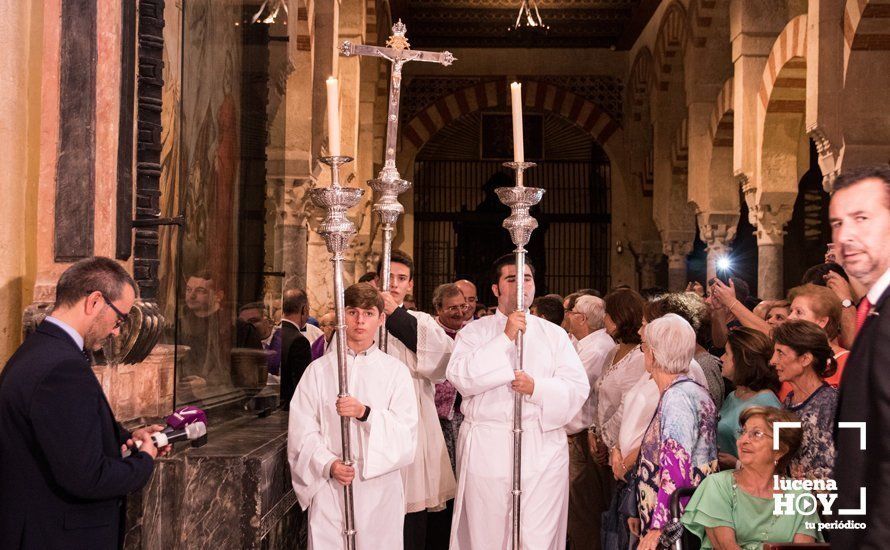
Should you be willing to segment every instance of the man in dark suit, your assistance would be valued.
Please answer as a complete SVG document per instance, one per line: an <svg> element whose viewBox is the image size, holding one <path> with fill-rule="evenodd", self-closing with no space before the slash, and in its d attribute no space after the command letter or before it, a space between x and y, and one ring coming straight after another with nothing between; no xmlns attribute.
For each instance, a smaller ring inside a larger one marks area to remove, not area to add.
<svg viewBox="0 0 890 550"><path fill-rule="evenodd" d="M86 351L98 350L105 338L118 332L136 298L136 285L127 272L113 260L97 257L79 261L67 269L58 281L55 309L25 341L7 363L0 377L0 549L113 549L122 545L125 495L143 487L150 478L158 451L150 437L161 425L128 432L117 423L91 365ZM134 440L141 441L141 450L124 459L121 451Z"/></svg>
<svg viewBox="0 0 890 550"><path fill-rule="evenodd" d="M836 530L831 535L831 547L845 549L886 549L890 539L890 440L887 436L890 427L890 280L890 166L884 165L847 170L836 181L830 207L830 218L838 259L848 274L868 289L858 308L857 323L859 330L841 379L837 418L838 422L865 422L867 451L860 448L860 429L835 429L837 455L834 476L840 492L833 510L865 508L865 516L836 516L839 521L852 520L866 523L865 530ZM862 498L861 488L865 488L865 499Z"/></svg>
<svg viewBox="0 0 890 550"><path fill-rule="evenodd" d="M282 305L281 340L281 369L280 394L282 409L289 410L289 404L301 377L312 360L311 343L302 331L306 325L305 319L308 315L308 300L305 292L295 289L290 289L284 293Z"/></svg>

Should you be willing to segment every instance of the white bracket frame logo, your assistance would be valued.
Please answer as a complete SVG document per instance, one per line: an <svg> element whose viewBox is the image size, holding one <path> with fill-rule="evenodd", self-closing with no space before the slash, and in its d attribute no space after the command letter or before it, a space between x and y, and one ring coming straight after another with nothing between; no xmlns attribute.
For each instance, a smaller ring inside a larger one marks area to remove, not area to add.
<svg viewBox="0 0 890 550"><path fill-rule="evenodd" d="M839 422L837 426L841 429L858 429L860 432L860 451L866 451L866 422ZM860 491L859 508L853 509L841 509L837 512L841 515L865 515L866 511L866 487L860 487ZM773 450L779 450L779 431L783 428L802 428L802 422L775 422L773 434Z"/></svg>

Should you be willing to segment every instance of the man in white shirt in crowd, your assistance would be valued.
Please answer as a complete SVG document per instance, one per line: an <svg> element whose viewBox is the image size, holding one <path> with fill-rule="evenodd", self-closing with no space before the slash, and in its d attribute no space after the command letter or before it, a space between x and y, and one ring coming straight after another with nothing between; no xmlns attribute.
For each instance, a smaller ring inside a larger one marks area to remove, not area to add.
<svg viewBox="0 0 890 550"><path fill-rule="evenodd" d="M569 549L600 549L600 536L601 516L610 504L614 482L611 469L604 465L600 465L590 453L587 438L588 429L594 422L596 411L596 395L593 389L616 344L604 328L605 305L603 299L590 295L582 295L575 299L573 308L565 312L570 333L577 340L576 349L587 374L591 389L587 400L575 417L566 427L569 440L569 495L568 528Z"/></svg>

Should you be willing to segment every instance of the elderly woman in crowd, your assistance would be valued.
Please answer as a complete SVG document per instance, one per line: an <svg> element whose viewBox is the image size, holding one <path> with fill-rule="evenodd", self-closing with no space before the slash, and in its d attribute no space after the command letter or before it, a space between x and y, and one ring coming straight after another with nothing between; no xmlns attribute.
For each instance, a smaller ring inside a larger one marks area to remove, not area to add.
<svg viewBox="0 0 890 550"><path fill-rule="evenodd" d="M717 467L716 430L716 412L714 403L706 389L688 377L689 368L695 351L696 335L690 324L676 314L668 314L649 323L643 330L642 345L646 369L653 377L661 394L656 413L643 439L638 470L638 504L639 518L628 520L631 531L641 536L639 550L655 550L659 547L662 530L670 524L670 498L678 488L695 487Z"/></svg>
<svg viewBox="0 0 890 550"><path fill-rule="evenodd" d="M636 461L643 437L656 410L660 395L659 389L650 372L646 372L626 393L619 410L621 421L617 446L612 448L610 459L614 476L618 479L624 479ZM669 313L677 314L693 327L700 326L701 309L696 306L700 303L704 309L704 302L693 293L670 293L646 303L641 333L649 323ZM719 362L716 358L707 361L711 369L716 364L716 373L710 373L703 368L697 360L701 353L710 358L711 354L696 344L696 356L691 362L687 376L707 389L715 403L722 402L724 387ZM719 379L719 384L714 378Z"/></svg>
<svg viewBox="0 0 890 550"><path fill-rule="evenodd" d="M722 359L723 375L734 383L735 389L728 395L720 412L717 428L718 459L722 470L737 468L738 455L736 443L740 425L739 420L740 414L751 407L762 406L780 408L781 404L776 395L780 385L777 373L770 363L773 353L773 342L762 332L742 326L730 332Z"/></svg>
<svg viewBox="0 0 890 550"><path fill-rule="evenodd" d="M792 389L783 402L784 407L798 415L803 425L803 438L801 448L791 463L791 474L793 478L820 479L830 478L833 470L835 451L833 437L834 420L839 391L825 382L824 377L832 375L834 368L833 351L823 330L812 322L800 320L789 320L774 331L774 353L771 364L776 368L780 381L789 383Z"/></svg>
<svg viewBox="0 0 890 550"><path fill-rule="evenodd" d="M788 319L799 319L812 322L820 326L825 332L832 350L836 365L835 373L825 378L826 383L834 387L839 386L843 370L850 352L839 344L839 338L841 325L842 309L841 301L833 291L826 287L812 284L806 284L793 288L789 293L789 299L791 303ZM780 391L779 398L784 399L791 390L790 384L784 383Z"/></svg>
<svg viewBox="0 0 890 550"><path fill-rule="evenodd" d="M779 422L793 422L799 419L792 413L772 407L752 407L745 410L740 417L742 428L739 433L738 446L741 468L712 474L703 481L689 502L681 520L684 527L702 540L702 548L761 550L763 543L811 543L822 538L817 530L806 527L807 523L816 524L820 520L815 510L808 515L795 514L774 515L774 475L783 475L801 443L802 429L784 427L778 432L779 450L773 450L774 423ZM794 495L802 495L806 491L794 490Z"/></svg>

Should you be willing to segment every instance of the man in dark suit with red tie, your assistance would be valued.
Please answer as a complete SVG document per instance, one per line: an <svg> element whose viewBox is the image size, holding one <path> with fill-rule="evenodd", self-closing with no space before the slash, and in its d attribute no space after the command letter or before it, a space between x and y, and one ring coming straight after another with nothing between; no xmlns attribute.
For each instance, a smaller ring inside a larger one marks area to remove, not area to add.
<svg viewBox="0 0 890 550"><path fill-rule="evenodd" d="M128 273L112 259L94 257L72 264L58 280L55 308L18 349L0 373L0 549L112 549L122 546L125 495L143 487L149 480L158 451L150 437L161 425L137 430L131 434L119 425L92 370L87 351L98 350L109 334L117 334L136 298L136 285ZM141 450L124 459L122 449L136 440L141 442Z"/></svg>
<svg viewBox="0 0 890 550"><path fill-rule="evenodd" d="M830 520L866 522L865 530L838 530L831 533L831 547L847 550L886 549L890 543L890 437L886 436L890 428L890 298L890 170L890 166L883 165L846 170L836 180L830 206L830 218L838 259L848 274L868 289L857 310L858 332L841 381L837 418L838 422L860 422L865 424L867 450L861 449L859 429L845 427L835 429L837 454L834 477L838 484L839 496L833 507L835 514L842 509L864 509L865 514L856 516L832 516Z"/></svg>

